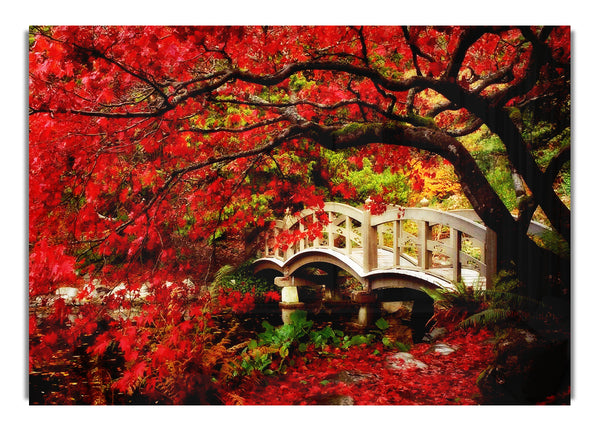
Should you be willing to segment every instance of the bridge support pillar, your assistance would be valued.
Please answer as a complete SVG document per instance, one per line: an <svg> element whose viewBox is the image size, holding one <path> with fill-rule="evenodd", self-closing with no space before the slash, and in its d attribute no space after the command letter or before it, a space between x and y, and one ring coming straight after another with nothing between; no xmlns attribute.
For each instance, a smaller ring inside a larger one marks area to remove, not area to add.
<svg viewBox="0 0 600 431"><path fill-rule="evenodd" d="M297 286L283 286L282 289L281 294L281 298L283 303L298 303L299 301Z"/></svg>
<svg viewBox="0 0 600 431"><path fill-rule="evenodd" d="M362 327L367 327L372 323L375 310L374 304L376 301L376 296L370 293L363 291L356 291L351 294L352 301L353 301L359 304L359 310L358 315L357 324Z"/></svg>
<svg viewBox="0 0 600 431"><path fill-rule="evenodd" d="M285 276L287 277L275 277L275 285L282 287L281 296L281 301L279 305L282 311L282 320L284 324L291 323L291 315L295 310L303 308L304 304L299 301L298 290L293 277Z"/></svg>

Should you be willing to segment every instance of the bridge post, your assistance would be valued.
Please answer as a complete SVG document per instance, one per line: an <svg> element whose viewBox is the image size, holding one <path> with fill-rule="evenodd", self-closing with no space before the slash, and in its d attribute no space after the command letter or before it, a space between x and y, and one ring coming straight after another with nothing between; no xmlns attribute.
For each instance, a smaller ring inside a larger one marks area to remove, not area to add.
<svg viewBox="0 0 600 431"><path fill-rule="evenodd" d="M365 211L362 228L363 258L363 267L366 272L368 272L378 267L377 254L377 244L378 238L377 227L371 226L371 213L367 208Z"/></svg>
<svg viewBox="0 0 600 431"><path fill-rule="evenodd" d="M359 310L358 314L357 323L360 327L365 327L369 326L372 322L375 311L374 305L376 301L376 297L374 294L363 291L354 291L351 295L351 300L359 305Z"/></svg>
<svg viewBox="0 0 600 431"><path fill-rule="evenodd" d="M400 261L401 249L400 251L401 239L402 226L400 220L394 220L393 223L393 266L396 268L400 266Z"/></svg>
<svg viewBox="0 0 600 431"><path fill-rule="evenodd" d="M418 262L421 269L426 270L431 268L432 253L428 248L428 243L431 238L431 228L429 222L425 221L418 221L418 239L419 247Z"/></svg>
<svg viewBox="0 0 600 431"><path fill-rule="evenodd" d="M457 283L461 281L461 271L462 267L460 259L462 233L454 228L451 228L450 233L450 246L452 249L451 261L452 263L452 281Z"/></svg>
<svg viewBox="0 0 600 431"><path fill-rule="evenodd" d="M299 299L297 287L294 281L294 277L286 276L282 277L275 277L274 284L282 288L280 307L282 311L282 320L284 324L291 323L291 315L295 310L300 309L304 306L304 303L300 302Z"/></svg>

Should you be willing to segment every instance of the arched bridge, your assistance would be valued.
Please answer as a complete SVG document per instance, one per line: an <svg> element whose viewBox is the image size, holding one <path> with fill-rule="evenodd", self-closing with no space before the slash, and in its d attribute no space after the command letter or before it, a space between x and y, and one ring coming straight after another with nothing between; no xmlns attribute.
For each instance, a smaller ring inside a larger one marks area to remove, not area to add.
<svg viewBox="0 0 600 431"><path fill-rule="evenodd" d="M475 219L474 213L444 212L432 209L389 206L383 214L372 215L369 211L344 204L328 202L321 211L305 210L297 217L288 216L285 220L278 220L273 231L268 233L262 257L255 262L255 271L271 269L281 272L285 276L293 276L299 268L309 265L330 264L346 271L362 283L367 290L393 286L418 288L424 285L446 287L460 281L481 288L491 285L496 272L496 237L494 232Z"/></svg>
<svg viewBox="0 0 600 431"><path fill-rule="evenodd" d="M335 286L338 271L343 269L363 285L363 289L356 292L352 299L362 305L358 322L362 324L368 321L367 311L371 302L415 300L430 301L429 297L420 290L424 287L449 287L458 282L481 289L491 287L496 271L496 234L482 223L473 210L445 211L422 208L403 208L396 206L387 206L386 211L376 215L363 208L356 208L345 204L329 202L320 211L304 210L297 217L289 216L276 222L273 230L266 233L263 255L253 263L255 273L266 270L275 271L283 276L275 278L275 283L282 287L283 321L288 321L290 311L303 305L299 300L297 286ZM532 222L529 233L538 234L545 229L542 225ZM430 302L424 315L430 316L434 307ZM319 274L304 269L311 267L324 270Z"/></svg>

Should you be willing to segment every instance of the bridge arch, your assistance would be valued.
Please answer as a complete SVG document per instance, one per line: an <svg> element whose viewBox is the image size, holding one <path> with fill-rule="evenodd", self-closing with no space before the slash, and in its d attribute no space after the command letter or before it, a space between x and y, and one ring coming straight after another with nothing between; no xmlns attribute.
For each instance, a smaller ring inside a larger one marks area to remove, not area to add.
<svg viewBox="0 0 600 431"><path fill-rule="evenodd" d="M407 269L394 269L376 270L365 273L362 267L354 260L342 253L327 249L308 249L297 253L284 262L274 258L261 258L256 260L254 264L255 273L267 270L275 271L285 277L298 277L300 284L306 281L307 276L299 271L306 267L312 267L321 268L322 264L331 265L353 277L369 291L387 288L407 288L420 291L423 287L435 288L450 287L452 284L440 277L417 270ZM316 284L322 284L317 281L311 280ZM296 283L292 279L290 283Z"/></svg>
<svg viewBox="0 0 600 431"><path fill-rule="evenodd" d="M254 272L269 271L280 273L283 277L275 277L275 283L282 287L282 318L286 321L286 312L299 307L297 286L322 284L318 278L307 279L302 269L308 266L326 265L343 270L362 284L364 288L353 297L361 306L359 314L367 315L370 303L392 297L423 297L422 287L449 287L458 282L484 289L491 287L496 271L496 234L485 226L473 211L466 210L445 212L426 208L404 208L390 205L382 214L372 214L365 208L356 208L345 204L328 202L319 210L306 209L294 216L288 214L284 219L275 221L272 231L265 233L263 255L254 262ZM542 226L531 224L529 233L536 235L544 230ZM359 321L369 320L363 316Z"/></svg>

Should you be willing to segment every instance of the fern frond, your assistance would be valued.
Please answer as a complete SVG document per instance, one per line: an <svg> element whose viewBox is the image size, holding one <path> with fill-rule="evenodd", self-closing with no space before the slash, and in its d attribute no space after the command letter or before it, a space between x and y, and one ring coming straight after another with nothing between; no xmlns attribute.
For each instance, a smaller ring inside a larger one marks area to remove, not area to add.
<svg viewBox="0 0 600 431"><path fill-rule="evenodd" d="M224 265L216 271L212 282L209 286L209 291L213 299L218 294L217 290L220 285L224 282L225 278L229 276L234 273L235 267L231 265Z"/></svg>
<svg viewBox="0 0 600 431"><path fill-rule="evenodd" d="M233 393L227 393L223 395L223 400L226 405L244 405L246 402L245 398L237 394Z"/></svg>
<svg viewBox="0 0 600 431"><path fill-rule="evenodd" d="M472 327L477 328L497 324L506 320L514 315L513 311L505 309L490 308L469 316L458 324L458 327L465 329Z"/></svg>

